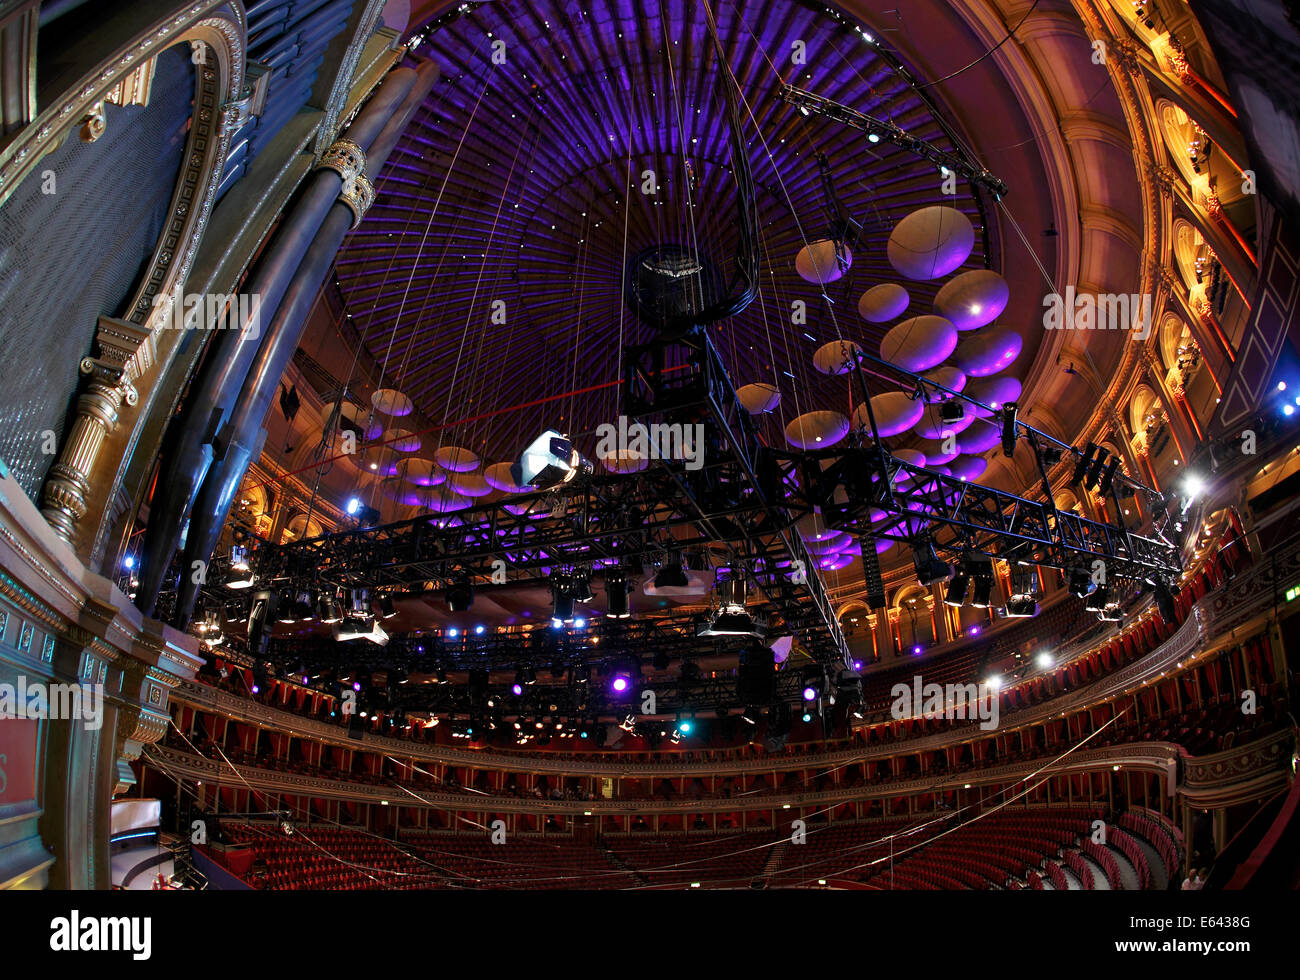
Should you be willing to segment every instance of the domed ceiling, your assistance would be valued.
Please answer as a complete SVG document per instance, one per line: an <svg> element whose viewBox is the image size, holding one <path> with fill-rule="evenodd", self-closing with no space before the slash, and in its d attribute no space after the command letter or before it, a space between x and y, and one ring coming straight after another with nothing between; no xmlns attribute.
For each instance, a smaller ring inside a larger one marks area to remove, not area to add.
<svg viewBox="0 0 1300 980"><path fill-rule="evenodd" d="M729 130L704 2L592 2L466 5L432 24L418 52L439 62L444 76L376 182L376 203L340 253L337 270L344 305L369 352L382 368L384 386L409 396L415 417L375 419L405 429L428 427L419 455L431 458L446 446L467 447L486 464L513 458L543 427L558 427L592 456L595 427L619 415L622 351L654 334L622 301L626 271L637 255L658 245L682 246L729 275L737 250L737 190L729 152ZM813 360L829 341L857 342L869 355L979 370L985 377L1024 378L1044 333L1006 326L1041 316L1042 279L1031 263L1000 269L1005 232L991 196L913 153L783 101L782 85L793 85L891 123L947 152L967 144L936 94L898 61L887 35L820 4L764 0L711 5L725 58L740 85L743 135L756 189L761 289L748 309L709 328L737 386L758 382L778 386L782 397L764 424L768 441L783 446L804 439L803 414L829 410L851 420L861 398L848 376L824 373ZM888 240L903 218L937 205L954 209L970 220L970 248L951 269L932 263L919 273ZM833 268L819 287L816 247L838 214L862 225L849 269ZM992 323L961 322L962 311L988 293L968 273L989 268L1009 276L1011 305ZM919 446L929 418L903 427L898 446ZM867 292L888 283L904 288L906 305L893 290ZM873 394L899 389L875 379ZM937 312L959 321L949 333Z"/></svg>

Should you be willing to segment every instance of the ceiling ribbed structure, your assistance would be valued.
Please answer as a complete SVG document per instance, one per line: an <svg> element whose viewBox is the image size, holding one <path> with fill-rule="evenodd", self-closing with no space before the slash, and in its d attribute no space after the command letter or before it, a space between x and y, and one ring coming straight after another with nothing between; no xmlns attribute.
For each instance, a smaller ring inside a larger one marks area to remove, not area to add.
<svg viewBox="0 0 1300 980"><path fill-rule="evenodd" d="M546 424L569 432L588 453L594 427L619 415L620 352L654 333L621 300L626 267L636 254L659 245L685 246L727 276L735 263L737 200L726 117L704 4L596 0L589 4L535 3L525 10L486 3L441 19L424 42L445 74L377 181L377 202L341 252L336 269L346 309L384 373L384 386L402 391L442 431L423 440L429 454L440 445L468 446L486 462L510 458ZM929 103L881 52L871 30L817 6L778 0L753 4L713 4L724 55L740 86L743 133L756 187L761 270L759 296L747 310L710 328L736 383L776 383L784 396L769 422L768 438L784 444L786 427L804 412L833 409L849 418L860 397L844 377L821 374L812 365L818 347L841 338L875 354L896 320L869 324L856 310L867 288L902 279L886 256L886 240L899 221L925 206L948 205L966 214L975 229L974 250L961 269L983 268L989 244L998 241L968 183L960 180L948 196L936 165L828 119L805 115L778 97L782 84L795 85L897 125L945 150L959 149ZM831 215L817 156L823 155L843 213L864 227L848 273L823 289L799 276L794 260L802 247L829 235ZM939 282L904 282L912 298L905 317L930 313ZM585 392L525 411L499 410L576 390ZM806 322L792 311L806 302Z"/></svg>

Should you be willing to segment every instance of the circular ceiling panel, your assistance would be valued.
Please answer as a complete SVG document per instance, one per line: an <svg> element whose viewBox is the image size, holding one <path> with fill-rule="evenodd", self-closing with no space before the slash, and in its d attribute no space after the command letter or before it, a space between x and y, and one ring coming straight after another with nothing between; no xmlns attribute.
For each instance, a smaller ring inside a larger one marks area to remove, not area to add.
<svg viewBox="0 0 1300 980"><path fill-rule="evenodd" d="M949 321L939 316L921 315L904 320L890 330L880 345L881 358L911 372L919 373L939 365L952 354L958 343L957 331Z"/></svg>
<svg viewBox="0 0 1300 980"><path fill-rule="evenodd" d="M883 323L900 316L908 307L910 300L909 294L903 286L892 283L883 283L870 288L859 298L858 311L865 320L874 323Z"/></svg>
<svg viewBox="0 0 1300 980"><path fill-rule="evenodd" d="M951 321L958 331L973 330L991 323L1005 310L1010 294L1007 281L995 271L979 269L963 273L946 282L936 296L934 303L935 312Z"/></svg>
<svg viewBox="0 0 1300 980"><path fill-rule="evenodd" d="M961 341L953 358L957 366L972 378L983 377L998 373L1011 365L1019 355L1023 346L1022 338L1009 328L1001 327L972 334Z"/></svg>
<svg viewBox="0 0 1300 980"><path fill-rule="evenodd" d="M781 398L780 390L774 385L759 382L745 385L737 389L737 396L741 404L749 414L756 415L772 411L779 405Z"/></svg>
<svg viewBox="0 0 1300 980"><path fill-rule="evenodd" d="M841 375L851 371L862 353L860 346L852 341L836 340L823 345L814 353L814 366L820 373L828 375Z"/></svg>
<svg viewBox="0 0 1300 980"><path fill-rule="evenodd" d="M887 247L888 260L900 274L911 280L936 279L947 275L962 265L971 254L974 243L974 230L969 218L960 211L948 206L932 206L917 210L900 221L889 237Z"/></svg>
<svg viewBox="0 0 1300 980"><path fill-rule="evenodd" d="M901 434L914 426L921 418L925 410L924 403L903 392L890 392L874 396L869 400L881 438ZM854 414L854 424L870 431L870 420L864 405L859 405Z"/></svg>
<svg viewBox="0 0 1300 980"><path fill-rule="evenodd" d="M390 416L399 417L410 414L413 410L413 403L407 395L395 389L377 389L372 396L372 403L376 411Z"/></svg>
<svg viewBox="0 0 1300 980"><path fill-rule="evenodd" d="M822 410L809 412L797 417L788 424L785 431L787 441L798 448L809 448L826 447L833 445L845 437L850 429L849 419L837 412Z"/></svg>
<svg viewBox="0 0 1300 980"><path fill-rule="evenodd" d="M834 282L842 278L852 265L852 253L847 246L837 246L837 243L829 239L821 239L810 243L799 250L795 263L798 274L807 282L822 285Z"/></svg>

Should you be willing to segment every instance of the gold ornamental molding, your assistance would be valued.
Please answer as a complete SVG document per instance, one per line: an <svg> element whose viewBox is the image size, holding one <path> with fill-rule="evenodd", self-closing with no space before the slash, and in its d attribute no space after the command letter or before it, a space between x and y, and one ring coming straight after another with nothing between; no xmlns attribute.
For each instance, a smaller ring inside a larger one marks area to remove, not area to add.
<svg viewBox="0 0 1300 980"><path fill-rule="evenodd" d="M41 494L42 512L59 537L73 545L83 558L89 557L107 504L122 478L115 463L108 478L100 470L100 451L116 430L124 408L133 416L140 397L135 384L151 371L157 352L157 332L172 320L172 307L192 264L209 217L233 134L265 94L244 92L246 25L242 5L224 2L195 3L181 13L156 23L86 76L80 86L45 112L24 136L0 155L0 202L57 142L68 128L108 97L140 97L153 78L148 68L163 49L189 43L195 68L195 97L181 169L164 227L135 294L128 300L120 317L101 316L96 339L97 352L79 364L85 382L76 404L76 414ZM133 424L121 457L128 456L138 435ZM82 547L81 535L92 543Z"/></svg>
<svg viewBox="0 0 1300 980"><path fill-rule="evenodd" d="M355 229L360 223L374 200L373 185L365 173L366 159L363 149L350 139L343 138L335 141L322 156L318 169L327 169L338 173L343 183L338 196L352 213L353 219L351 227Z"/></svg>

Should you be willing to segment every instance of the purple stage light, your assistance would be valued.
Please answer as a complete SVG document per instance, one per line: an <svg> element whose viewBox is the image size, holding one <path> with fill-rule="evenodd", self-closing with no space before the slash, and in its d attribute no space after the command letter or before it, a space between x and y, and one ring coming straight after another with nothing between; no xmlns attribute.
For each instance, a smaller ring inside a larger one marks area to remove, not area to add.
<svg viewBox="0 0 1300 980"><path fill-rule="evenodd" d="M359 692L361 689L361 685L359 681L355 681L352 686L354 691Z"/></svg>
<svg viewBox="0 0 1300 980"><path fill-rule="evenodd" d="M858 660L853 661L853 666L855 670L861 670L863 666L862 661Z"/></svg>
<svg viewBox="0 0 1300 980"><path fill-rule="evenodd" d="M980 631L980 626L972 626L969 632L971 636L979 635Z"/></svg>
<svg viewBox="0 0 1300 980"><path fill-rule="evenodd" d="M614 691L620 693L624 692L628 689L629 683L627 678L619 676L614 679L612 683L612 687Z"/></svg>
<svg viewBox="0 0 1300 980"><path fill-rule="evenodd" d="M817 696L817 692L815 688L811 686L808 686L803 689L802 696L805 701L811 701L815 700Z"/></svg>
<svg viewBox="0 0 1300 980"><path fill-rule="evenodd" d="M922 647L919 645L915 645L912 651L914 655L920 655L922 652Z"/></svg>
<svg viewBox="0 0 1300 980"><path fill-rule="evenodd" d="M512 691L514 695L519 696L523 695L523 688L521 684L515 683L512 687Z"/></svg>

